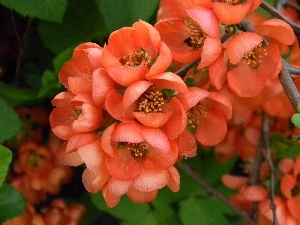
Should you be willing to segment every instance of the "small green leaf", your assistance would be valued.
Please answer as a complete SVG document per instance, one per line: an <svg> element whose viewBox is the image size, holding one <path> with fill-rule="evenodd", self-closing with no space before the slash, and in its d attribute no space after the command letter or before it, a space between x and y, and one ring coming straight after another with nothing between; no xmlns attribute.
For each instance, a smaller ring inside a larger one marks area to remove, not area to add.
<svg viewBox="0 0 300 225"><path fill-rule="evenodd" d="M0 109L1 107L0 114L0 143L2 143L6 140L7 140L11 138L19 132L21 128L21 122L18 116L15 112L13 108L8 105L5 101L0 98Z"/></svg>
<svg viewBox="0 0 300 225"><path fill-rule="evenodd" d="M1 187L7 175L7 174L9 167L10 162L11 164L12 158L12 153L9 149L5 147L0 145L0 187Z"/></svg>
<svg viewBox="0 0 300 225"><path fill-rule="evenodd" d="M24 212L25 208L25 201L21 193L13 187L8 184L4 183L0 189L0 223L2 223L6 221L14 218L20 215Z"/></svg>
<svg viewBox="0 0 300 225"><path fill-rule="evenodd" d="M300 114L298 113L297 113L292 116L291 121L297 128L300 128Z"/></svg>
<svg viewBox="0 0 300 225"><path fill-rule="evenodd" d="M104 17L104 21L107 28L109 32L111 32L125 26L131 26L135 22L141 19L145 21L151 21L152 17L156 18L156 14L158 9L159 0L143 0L142 2L139 0L109 0L111 1L103 0L96 0L98 6Z"/></svg>
<svg viewBox="0 0 300 225"><path fill-rule="evenodd" d="M39 96L43 98L45 97L52 98L62 89L62 85L58 82L58 78L57 74L56 74L51 71L47 70L43 73L42 80L42 88L40 89Z"/></svg>
<svg viewBox="0 0 300 225"><path fill-rule="evenodd" d="M52 0L48 1L34 0L19 1L11 0L0 0L0 4L1 4L8 8L12 10L14 10L18 13L23 16L28 16L32 18L36 18L35 17L40 19L45 20L56 22L61 22L67 5L67 0Z"/></svg>

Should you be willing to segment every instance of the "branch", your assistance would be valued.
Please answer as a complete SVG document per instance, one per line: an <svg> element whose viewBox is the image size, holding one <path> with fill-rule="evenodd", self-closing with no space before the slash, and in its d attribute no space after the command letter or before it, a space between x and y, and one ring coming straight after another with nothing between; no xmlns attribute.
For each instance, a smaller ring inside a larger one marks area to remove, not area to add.
<svg viewBox="0 0 300 225"><path fill-rule="evenodd" d="M299 12L300 12L300 6L297 5L289 1L287 1L286 0L285 5L290 7L293 8Z"/></svg>
<svg viewBox="0 0 300 225"><path fill-rule="evenodd" d="M197 60L195 61L190 63L183 67L174 73L176 74L180 76L180 77L184 77L188 71L199 63L199 60Z"/></svg>
<svg viewBox="0 0 300 225"><path fill-rule="evenodd" d="M270 181L271 179L270 190L270 198L271 204L270 202L270 207L272 211L274 225L279 225L276 211L277 205L276 207L275 200L275 184L276 180L275 179L276 173L271 156L271 152L269 140L270 131L269 128L269 120L268 116L264 113L262 115L262 132L264 148L266 152L265 153L265 158L268 164L271 171L271 176Z"/></svg>
<svg viewBox="0 0 300 225"><path fill-rule="evenodd" d="M294 31L294 32L299 34L300 32L300 25L299 25L292 21L290 19L283 15L273 7L269 4L263 1L260 6L266 10L268 12L274 16L278 18L283 20L291 26Z"/></svg>
<svg viewBox="0 0 300 225"><path fill-rule="evenodd" d="M289 70L289 73L296 75L300 75L300 68L292 67L294 66L289 65L288 72Z"/></svg>
<svg viewBox="0 0 300 225"><path fill-rule="evenodd" d="M284 60L282 60L282 69L280 73L279 74L279 79L282 85L284 90L288 97L294 108L297 109L297 106L300 102L300 95L297 88L296 87L292 78L289 73L288 67L288 63Z"/></svg>
<svg viewBox="0 0 300 225"><path fill-rule="evenodd" d="M239 215L249 223L249 225L254 225L255 223L250 217L247 212L244 211L240 209L236 206L225 196L213 188L209 185L196 174L191 168L191 167L181 162L177 163L177 164L180 169L181 169L196 182L199 186L203 188L207 193L215 196L222 201L231 208Z"/></svg>

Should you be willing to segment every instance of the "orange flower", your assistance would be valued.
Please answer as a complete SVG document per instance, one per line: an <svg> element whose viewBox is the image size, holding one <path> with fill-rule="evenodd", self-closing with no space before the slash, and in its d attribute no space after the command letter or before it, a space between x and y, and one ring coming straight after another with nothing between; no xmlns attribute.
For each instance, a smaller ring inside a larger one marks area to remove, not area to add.
<svg viewBox="0 0 300 225"><path fill-rule="evenodd" d="M34 204L39 203L45 198L47 193L54 195L55 194L59 193L61 185L66 184L70 179L72 175L72 172L69 167L66 167L57 162L54 155L47 147L39 145L33 142L29 141L23 143L20 147L18 151L19 156L17 160L14 164L14 170L18 175L11 182L11 184L22 192L27 200L28 201Z"/></svg>
<svg viewBox="0 0 300 225"><path fill-rule="evenodd" d="M67 141L70 137L76 133L85 132L89 132L94 131L100 128L103 123L102 110L95 106L92 100L91 95L75 95L71 92L62 92L55 96L51 103L56 106L51 113L49 118L51 127L53 132L60 138Z"/></svg>
<svg viewBox="0 0 300 225"><path fill-rule="evenodd" d="M174 60L183 63L187 63L201 58L198 69L208 66L218 58L222 50L220 38L220 33L218 21L213 11L210 9L202 7L194 7L185 9L186 16L178 15L178 17L172 17L163 19L157 22L155 27L159 32L163 41L167 44L171 51Z"/></svg>
<svg viewBox="0 0 300 225"><path fill-rule="evenodd" d="M202 144L208 146L216 145L217 144L224 139L227 129L226 119L230 119L232 114L232 109L230 101L224 96L220 94L206 91L202 89L193 87L189 89L189 94L179 94L177 97L182 104L184 108L187 112L188 122L188 126L191 128L196 129L195 134L196 139Z"/></svg>
<svg viewBox="0 0 300 225"><path fill-rule="evenodd" d="M142 124L149 127L157 128L162 127L162 129L170 139L174 139L181 133L182 133L186 126L186 114L180 102L174 97L168 97L164 90L168 89L180 93L186 93L188 90L182 79L178 76L170 72L166 72L152 77L149 81L143 80L139 81L132 84L125 89L123 97L120 93L113 89L107 94L105 105L106 109L111 116L118 120L126 123L131 122L135 119Z"/></svg>
<svg viewBox="0 0 300 225"><path fill-rule="evenodd" d="M225 24L231 25L232 24L237 24L241 22L244 19L248 12L252 12L253 11L261 4L262 0L249 0L245 1L237 0L220 0L213 2L213 9L216 14L218 18L220 23Z"/></svg>
<svg viewBox="0 0 300 225"><path fill-rule="evenodd" d="M153 26L141 20L133 24L132 28L126 27L120 29L112 33L109 37L108 42L104 49L102 56L102 63L108 74L114 81L123 86L128 86L140 80L151 78L152 76L163 72L171 65L172 59L171 53L166 44L162 42L159 34Z"/></svg>
<svg viewBox="0 0 300 225"><path fill-rule="evenodd" d="M283 194L286 196L287 200L287 207L294 219L298 220L299 223L300 221L300 171L300 156L298 156L295 161L293 171L291 174L287 174L282 178L280 187Z"/></svg>
<svg viewBox="0 0 300 225"><path fill-rule="evenodd" d="M281 68L281 60L279 51L276 45L271 43L267 47L262 43L263 39L260 35L250 32L244 32L235 35L231 37L228 41L227 46L227 51L229 60L231 64L235 65L234 69L228 71L227 75L228 83L231 89L239 95L243 97L252 97L257 95L263 90L266 79L272 79L276 78Z"/></svg>
<svg viewBox="0 0 300 225"><path fill-rule="evenodd" d="M132 199L136 202L145 202L150 201L156 196L157 190L168 184L172 190L179 190L179 176L177 171L172 168L177 159L178 153L178 147L176 143L168 139L164 132L158 129L146 127L134 122L132 123L127 123L113 124L104 131L101 142L103 149L107 155L105 159L105 163L107 170L111 177L103 190L103 194L108 206L112 207L117 204L121 196L126 193ZM178 177L174 181L174 176Z"/></svg>

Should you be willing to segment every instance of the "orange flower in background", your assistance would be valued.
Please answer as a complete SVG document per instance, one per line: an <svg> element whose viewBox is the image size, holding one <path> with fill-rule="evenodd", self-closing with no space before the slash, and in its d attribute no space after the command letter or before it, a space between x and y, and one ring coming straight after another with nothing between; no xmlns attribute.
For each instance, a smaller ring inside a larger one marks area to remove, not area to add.
<svg viewBox="0 0 300 225"><path fill-rule="evenodd" d="M18 152L19 156L17 160L14 164L14 171L18 174L11 182L12 185L23 193L27 201L35 204L40 202L45 199L48 193L53 195L59 193L60 189L62 185L67 183L71 179L72 173L71 169L57 162L55 156L46 146L41 146L31 141L27 141L22 144L19 148Z"/></svg>
<svg viewBox="0 0 300 225"><path fill-rule="evenodd" d="M132 27L124 27L112 33L109 37L108 42L104 49L102 56L102 63L109 76L118 84L124 86L128 86L140 80L148 79L157 74L162 73L171 65L172 59L171 53L166 44L162 42L159 34L153 26L141 20L132 25Z"/></svg>
<svg viewBox="0 0 300 225"><path fill-rule="evenodd" d="M159 32L163 41L166 43L172 52L173 60L183 63L191 62L200 58L198 69L208 66L218 58L222 50L220 38L220 33L219 24L214 12L210 9L202 7L193 7L185 10L187 16L183 17L182 15L173 15L179 17L171 17L162 19L156 23L155 27Z"/></svg>
<svg viewBox="0 0 300 225"><path fill-rule="evenodd" d="M237 24L241 22L244 19L248 12L251 12L255 10L262 2L262 0L248 0L244 1L238 0L219 0L214 2L213 3L213 9L217 16L220 23L225 24L231 25L232 24Z"/></svg>
<svg viewBox="0 0 300 225"><path fill-rule="evenodd" d="M287 199L287 207L289 211L293 218L300 222L300 156L298 156L295 161L294 166L292 173L288 174L285 174L281 181L280 187L282 192L285 196Z"/></svg>
<svg viewBox="0 0 300 225"><path fill-rule="evenodd" d="M188 122L189 127L196 130L195 135L196 139L202 144L208 146L216 145L223 140L226 134L227 130L227 125L226 120L231 118L232 114L232 107L230 102L227 98L220 94L206 91L202 89L193 87L189 89L189 94L179 94L177 97L182 104L184 108L187 112Z"/></svg>

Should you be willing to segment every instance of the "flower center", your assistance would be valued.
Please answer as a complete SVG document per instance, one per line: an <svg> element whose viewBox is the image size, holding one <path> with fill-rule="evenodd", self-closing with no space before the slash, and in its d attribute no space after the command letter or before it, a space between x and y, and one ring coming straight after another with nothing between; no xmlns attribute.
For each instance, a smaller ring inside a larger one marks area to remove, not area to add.
<svg viewBox="0 0 300 225"><path fill-rule="evenodd" d="M141 111L147 113L159 113L163 112L162 106L164 105L164 93L160 91L149 91L149 90L145 92L139 99L136 106L136 111Z"/></svg>
<svg viewBox="0 0 300 225"><path fill-rule="evenodd" d="M206 34L199 25L193 20L186 20L185 22L187 27L188 27L191 33L191 36L185 40L185 44L186 43L191 47L196 50L202 48L204 44L204 42L206 38Z"/></svg>
<svg viewBox="0 0 300 225"><path fill-rule="evenodd" d="M141 51L136 51L133 53L126 56L124 56L119 60L122 65L126 65L132 67L136 67L141 65L144 66L150 67L151 65L151 58L145 50L139 50Z"/></svg>
<svg viewBox="0 0 300 225"><path fill-rule="evenodd" d="M35 168L40 166L43 162L44 160L44 156L33 151L30 151L29 155L27 159L26 164L30 166L31 167Z"/></svg>
<svg viewBox="0 0 300 225"><path fill-rule="evenodd" d="M233 5L237 5L242 3L242 1L240 0L219 0L219 2L224 3L230 4Z"/></svg>
<svg viewBox="0 0 300 225"><path fill-rule="evenodd" d="M243 58L244 62L250 66L250 67L255 68L263 61L261 60L264 55L268 55L267 54L265 47L264 48L261 42L259 45L255 47L251 50L248 52L244 54Z"/></svg>
<svg viewBox="0 0 300 225"><path fill-rule="evenodd" d="M128 149L129 149L132 156L136 158L137 157L145 157L147 155L148 149L148 144L146 142L143 142L139 143L128 143Z"/></svg>
<svg viewBox="0 0 300 225"><path fill-rule="evenodd" d="M200 103L198 103L198 104L189 110L188 109L187 116L187 122L188 126L193 127L191 128L196 128L196 127L199 123L199 118L201 117L205 117L207 113L208 107L207 105Z"/></svg>

